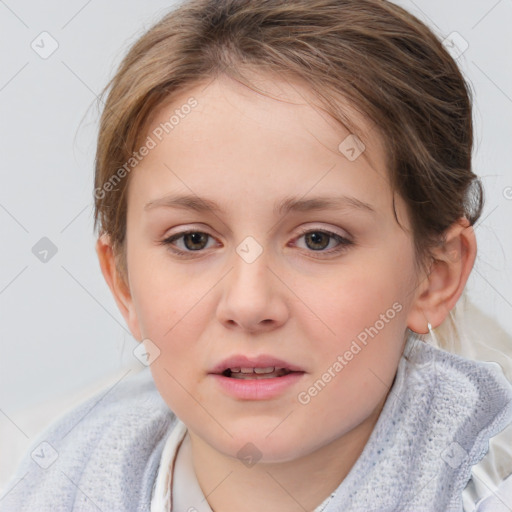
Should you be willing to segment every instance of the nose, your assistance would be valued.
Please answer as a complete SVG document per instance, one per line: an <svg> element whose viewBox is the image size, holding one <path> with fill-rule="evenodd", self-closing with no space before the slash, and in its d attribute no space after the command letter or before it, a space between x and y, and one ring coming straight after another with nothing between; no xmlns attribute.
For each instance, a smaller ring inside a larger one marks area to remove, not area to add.
<svg viewBox="0 0 512 512"><path fill-rule="evenodd" d="M271 269L272 264L264 251L255 261L245 259L235 251L232 259L233 265L231 269L222 281L222 295L217 307L216 314L219 321L227 328L253 333L273 330L284 324L289 316L288 297L287 292L291 293L284 283L285 281L274 264Z"/></svg>

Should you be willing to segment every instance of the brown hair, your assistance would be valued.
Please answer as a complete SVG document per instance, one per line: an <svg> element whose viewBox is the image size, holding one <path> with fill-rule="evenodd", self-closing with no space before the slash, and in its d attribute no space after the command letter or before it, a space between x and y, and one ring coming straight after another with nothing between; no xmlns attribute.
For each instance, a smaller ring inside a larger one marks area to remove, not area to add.
<svg viewBox="0 0 512 512"><path fill-rule="evenodd" d="M465 216L473 226L482 213L483 187L471 168L473 137L471 92L454 60L427 26L399 6L383 0L191 0L184 2L158 22L133 45L101 95L110 90L100 121L95 167L95 228L100 224L100 233L110 235L121 271L125 274L126 193L130 177L121 180L119 171L137 149L151 115L183 90L222 73L249 85L241 72L243 68L293 77L307 84L329 114L365 142L364 138L341 108L341 97L375 124L387 150L390 187L405 200L411 224L418 261L423 258L451 224Z"/></svg>

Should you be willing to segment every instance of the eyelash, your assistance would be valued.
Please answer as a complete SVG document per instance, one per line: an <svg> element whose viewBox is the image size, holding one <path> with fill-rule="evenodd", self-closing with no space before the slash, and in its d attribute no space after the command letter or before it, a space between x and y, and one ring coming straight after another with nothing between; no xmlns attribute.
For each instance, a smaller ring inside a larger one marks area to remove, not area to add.
<svg viewBox="0 0 512 512"><path fill-rule="evenodd" d="M326 230L318 229L305 229L307 230L302 230L297 238L298 239L307 234L312 233L320 233L328 236L336 240L338 244L334 249L326 250L320 250L316 251L312 250L308 250L308 252L315 253L320 253L327 256L341 253L347 250L351 246L355 244L352 241L335 233ZM163 240L161 245L167 245L171 251L180 257L189 257L195 253L201 254L205 249L194 251L185 251L176 248L173 244L173 242L189 234L203 234L213 238L212 236L205 232L197 230L189 230L183 232L177 233ZM318 258L322 258L325 256L314 256Z"/></svg>

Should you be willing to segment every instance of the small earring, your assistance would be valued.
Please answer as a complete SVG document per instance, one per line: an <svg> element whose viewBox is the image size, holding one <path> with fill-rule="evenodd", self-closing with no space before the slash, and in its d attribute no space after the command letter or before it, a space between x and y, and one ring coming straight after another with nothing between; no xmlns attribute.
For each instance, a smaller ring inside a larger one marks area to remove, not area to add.
<svg viewBox="0 0 512 512"><path fill-rule="evenodd" d="M435 336L434 330L431 325L430 322L427 322L427 326L432 340L434 345L437 347L440 347L439 342L436 335Z"/></svg>

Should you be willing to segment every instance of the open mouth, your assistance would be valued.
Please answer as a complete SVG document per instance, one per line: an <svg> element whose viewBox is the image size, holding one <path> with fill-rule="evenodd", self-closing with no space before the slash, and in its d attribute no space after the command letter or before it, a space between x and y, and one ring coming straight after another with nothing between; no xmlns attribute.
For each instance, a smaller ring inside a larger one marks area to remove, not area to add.
<svg viewBox="0 0 512 512"><path fill-rule="evenodd" d="M264 368L241 368L237 367L235 368L229 368L222 372L222 375L230 378L247 380L252 379L266 379L280 377L293 373L300 373L298 372L294 372L285 368L268 367Z"/></svg>

